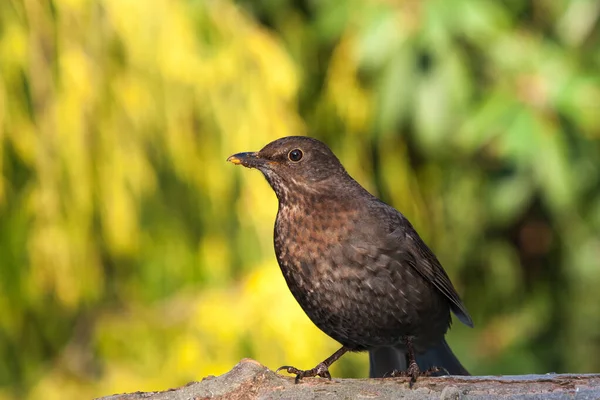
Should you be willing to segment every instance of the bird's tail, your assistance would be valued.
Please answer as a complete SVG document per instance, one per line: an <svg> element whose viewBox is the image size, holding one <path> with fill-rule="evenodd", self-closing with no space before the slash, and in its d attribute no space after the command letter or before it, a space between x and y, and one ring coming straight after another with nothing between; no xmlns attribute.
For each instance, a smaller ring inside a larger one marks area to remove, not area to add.
<svg viewBox="0 0 600 400"><path fill-rule="evenodd" d="M444 369L451 375L470 375L460 362L456 357L444 339L437 345L431 348L427 352L416 355L416 361L421 371L427 370L433 367ZM370 378L383 377L395 370L399 371L403 371L407 369L407 360L405 352L393 347L380 347L369 352L370 368ZM440 372L439 375L445 375L445 372Z"/></svg>

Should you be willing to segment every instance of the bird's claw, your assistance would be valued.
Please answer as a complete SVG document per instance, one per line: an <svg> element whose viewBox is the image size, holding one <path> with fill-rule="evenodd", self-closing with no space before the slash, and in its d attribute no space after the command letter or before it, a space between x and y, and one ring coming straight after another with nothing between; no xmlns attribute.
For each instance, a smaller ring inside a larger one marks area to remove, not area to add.
<svg viewBox="0 0 600 400"><path fill-rule="evenodd" d="M319 363L315 368L308 370L301 370L296 368L292 366L284 366L277 368L276 372L283 370L290 374L296 374L295 383L299 383L300 380L307 377L317 377L317 376L331 380L331 375L327 366L323 363Z"/></svg>
<svg viewBox="0 0 600 400"><path fill-rule="evenodd" d="M445 368L435 367L429 368L428 370L422 371L419 368L416 363L414 364L410 364L406 370L402 371L394 370L386 376L393 377L409 377L410 379L409 385L411 388L416 381L418 377L427 377L439 372L444 372L447 374L449 374Z"/></svg>

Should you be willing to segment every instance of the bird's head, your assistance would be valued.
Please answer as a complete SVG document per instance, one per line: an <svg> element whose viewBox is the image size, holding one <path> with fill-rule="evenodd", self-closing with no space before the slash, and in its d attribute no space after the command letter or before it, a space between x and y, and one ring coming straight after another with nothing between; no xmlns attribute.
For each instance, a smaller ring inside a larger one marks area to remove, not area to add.
<svg viewBox="0 0 600 400"><path fill-rule="evenodd" d="M329 148L322 142L313 138L298 136L291 136L276 140L268 144L261 151L240 153L231 156L226 160L238 165L242 165L248 168L254 168L261 171L281 201L285 199L291 191L298 191L303 194L324 191L330 192L330 185L336 184L343 190L343 183L347 181L355 182L348 175L339 160Z"/></svg>

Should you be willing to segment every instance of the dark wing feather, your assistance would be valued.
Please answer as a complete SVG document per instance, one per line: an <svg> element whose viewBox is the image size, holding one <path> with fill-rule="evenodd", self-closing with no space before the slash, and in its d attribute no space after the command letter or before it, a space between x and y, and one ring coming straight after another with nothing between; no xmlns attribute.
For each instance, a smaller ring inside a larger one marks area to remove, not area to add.
<svg viewBox="0 0 600 400"><path fill-rule="evenodd" d="M362 225L364 233L368 235L363 240L380 237L380 232L367 232L366 227L372 226L387 227L388 236L384 243L379 243L380 250L393 253L392 257L396 259L403 265L409 265L421 276L427 281L431 283L449 300L451 309L461 322L473 328L472 320L449 278L435 255L423 241L407 218L392 207L373 197L368 206L371 215L378 223L366 223Z"/></svg>
<svg viewBox="0 0 600 400"><path fill-rule="evenodd" d="M450 301L451 309L461 322L473 328L473 323L471 318L455 289L448 276L435 255L422 240L409 222L405 218L403 222L391 235L396 243L400 242L403 252L409 253L415 261L406 263L412 267L425 279L433 284Z"/></svg>

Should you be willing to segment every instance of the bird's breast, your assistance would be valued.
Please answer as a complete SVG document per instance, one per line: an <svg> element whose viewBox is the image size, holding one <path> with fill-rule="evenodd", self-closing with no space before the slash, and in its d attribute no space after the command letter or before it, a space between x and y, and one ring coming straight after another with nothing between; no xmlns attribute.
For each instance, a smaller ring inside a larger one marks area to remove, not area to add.
<svg viewBox="0 0 600 400"><path fill-rule="evenodd" d="M352 234L356 225L356 212L349 210L342 210L333 205L327 205L321 204L310 208L291 205L285 205L280 207L275 225L274 240L276 255L281 266L295 273L306 274L327 272L322 270L331 268L330 261Z"/></svg>
<svg viewBox="0 0 600 400"><path fill-rule="evenodd" d="M374 260L367 260L368 255L356 250L352 244L355 238L362 230L357 219L358 215L357 211L344 209L334 205L321 204L322 208L305 209L288 206L281 207L278 214L275 230L275 249L278 261L289 288L306 313L314 320L325 320L351 312L357 307L368 307L368 298L361 295L364 291L364 287L381 285L389 286L390 279L372 273L368 265ZM382 268L381 273L386 274L386 270Z"/></svg>
<svg viewBox="0 0 600 400"><path fill-rule="evenodd" d="M448 327L449 310L445 300L432 291L431 285L424 281L413 268L400 264L391 252L386 252L381 246L379 235L386 235L375 223L357 212L330 205L326 208L308 209L296 206L280 206L275 227L274 243L278 262L291 292L310 319L326 333L345 345L358 349L377 345L394 343L403 334L422 335L414 328L421 314L430 317L432 321L441 320L439 324L419 326L420 330L431 331L424 340L438 340Z"/></svg>

